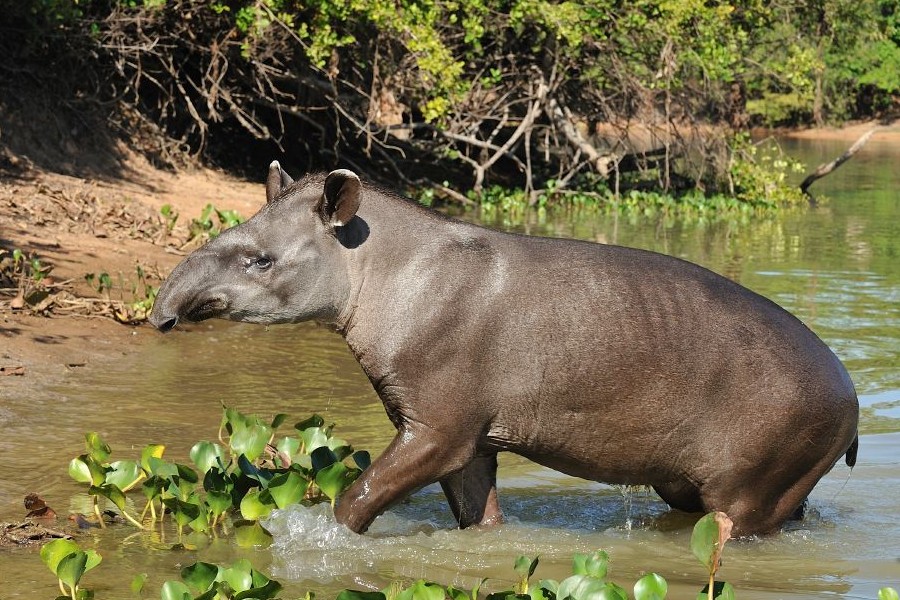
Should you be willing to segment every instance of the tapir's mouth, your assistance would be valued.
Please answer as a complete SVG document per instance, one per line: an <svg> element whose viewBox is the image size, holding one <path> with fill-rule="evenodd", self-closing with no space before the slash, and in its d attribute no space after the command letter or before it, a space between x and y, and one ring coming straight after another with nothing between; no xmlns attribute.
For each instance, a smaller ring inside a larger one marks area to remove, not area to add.
<svg viewBox="0 0 900 600"><path fill-rule="evenodd" d="M190 309L185 315L185 319L189 321L198 322L215 317L225 311L228 305L225 299L221 298L213 298L204 301L200 304Z"/></svg>

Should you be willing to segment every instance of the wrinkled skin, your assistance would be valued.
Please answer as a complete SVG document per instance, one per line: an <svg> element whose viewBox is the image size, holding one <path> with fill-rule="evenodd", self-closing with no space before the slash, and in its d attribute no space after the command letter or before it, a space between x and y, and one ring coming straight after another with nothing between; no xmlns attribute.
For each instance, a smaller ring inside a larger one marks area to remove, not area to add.
<svg viewBox="0 0 900 600"><path fill-rule="evenodd" d="M439 481L461 527L502 521L496 487L497 452L510 451L573 476L610 483L651 485L670 506L687 511L724 511L734 520L736 535L774 532L797 511L818 480L844 455L855 461L858 403L852 383L836 356L801 322L770 301L697 265L651 252L599 244L507 234L452 220L415 204L361 184L355 174L343 170L294 182L273 162L267 183L267 204L249 221L228 231L187 257L160 288L150 321L165 332L181 321L215 317L258 323L278 323L314 320L332 325L343 336L372 383L398 433L382 456L348 489L335 508L337 520L362 533L379 514L420 487Z"/></svg>

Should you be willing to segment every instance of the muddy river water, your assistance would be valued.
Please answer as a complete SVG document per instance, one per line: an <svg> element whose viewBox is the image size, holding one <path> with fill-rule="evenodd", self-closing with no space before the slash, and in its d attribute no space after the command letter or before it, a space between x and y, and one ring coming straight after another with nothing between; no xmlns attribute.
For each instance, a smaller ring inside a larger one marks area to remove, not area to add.
<svg viewBox="0 0 900 600"><path fill-rule="evenodd" d="M523 223L493 223L535 234L573 237L651 249L698 262L769 297L799 316L830 345L847 366L859 392L862 409L859 460L853 471L841 463L814 489L806 519L767 539L729 543L720 578L733 583L741 600L779 598L875 598L878 587L900 584L900 148L871 141L861 154L812 188L830 200L812 209L747 220L701 221L562 216ZM101 598L133 598L127 586L136 573L149 573L147 597L157 597L160 584L197 559L226 563L243 556L288 586L283 598L301 597L309 588L325 599L343 587L380 588L395 579L427 578L447 584L472 585L482 576L501 580L485 587L512 584L512 562L519 553L542 557L537 578L564 578L573 553L603 548L612 556L610 579L628 588L643 572L656 571L670 582L670 598L693 598L702 585L703 571L689 551L690 520L668 513L657 496L642 490L626 490L566 477L510 455L501 457L499 494L510 523L491 530L457 531L438 487L428 487L377 520L367 536L352 535L334 524L327 507L287 509L267 521L275 541L268 549L241 549L229 540L200 541L202 552L170 549L174 540L125 528L93 536L105 562L83 580ZM377 454L393 434L375 393L339 336L310 324L267 328L215 322L154 338L105 369L73 374L41 398L1 395L4 433L0 438L0 520L20 517L22 494L36 490L60 509L83 511L83 497L65 471L69 459L82 452L83 433L98 430L113 447L113 458L133 458L147 442L167 443L167 457L183 461L195 440L215 438L222 403L267 417L283 411L298 420L316 411L337 424L336 434ZM0 550L0 598L48 598L56 596L54 580L33 551ZM842 153L845 143L785 142L786 148L813 165Z"/></svg>

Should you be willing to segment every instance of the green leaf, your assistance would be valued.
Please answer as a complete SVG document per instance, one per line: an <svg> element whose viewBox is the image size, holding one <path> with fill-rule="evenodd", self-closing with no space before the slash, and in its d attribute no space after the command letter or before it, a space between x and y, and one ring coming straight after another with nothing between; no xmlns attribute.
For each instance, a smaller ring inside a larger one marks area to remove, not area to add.
<svg viewBox="0 0 900 600"><path fill-rule="evenodd" d="M227 492L214 490L207 493L206 499L212 513L216 516L223 514L226 511L232 506L232 496Z"/></svg>
<svg viewBox="0 0 900 600"><path fill-rule="evenodd" d="M154 458L160 461L165 450L165 446L160 444L151 444L144 447L141 453L141 458L140 463L142 468L148 473L153 473L149 459Z"/></svg>
<svg viewBox="0 0 900 600"><path fill-rule="evenodd" d="M223 450L219 444L206 441L200 441L193 446L190 451L190 457L200 473L205 473L214 467L218 467L220 461L224 462L224 458Z"/></svg>
<svg viewBox="0 0 900 600"><path fill-rule="evenodd" d="M91 570L97 566L102 562L102 556L93 549L89 549L84 551L87 556L87 561L85 567L85 573Z"/></svg>
<svg viewBox="0 0 900 600"><path fill-rule="evenodd" d="M235 524L235 538L238 545L243 548L256 547L266 547L270 545L273 539L271 534L256 521L243 521Z"/></svg>
<svg viewBox="0 0 900 600"><path fill-rule="evenodd" d="M266 490L252 490L245 495L240 504L240 511L243 518L249 520L257 520L268 516L275 507L275 503L270 493Z"/></svg>
<svg viewBox="0 0 900 600"><path fill-rule="evenodd" d="M276 429L287 419L288 415L284 413L276 414L272 421L270 426L272 430Z"/></svg>
<svg viewBox="0 0 900 600"><path fill-rule="evenodd" d="M178 476L183 480L192 484L198 483L199 479L197 472L190 467L182 464L176 463L176 467Z"/></svg>
<svg viewBox="0 0 900 600"><path fill-rule="evenodd" d="M129 489L135 485L143 475L143 471L140 465L136 461L130 460L115 461L110 465L110 469L106 474L106 482L116 486L123 491Z"/></svg>
<svg viewBox="0 0 900 600"><path fill-rule="evenodd" d="M275 581L269 581L261 586L256 586L242 592L235 594L234 600L254 599L257 600L267 600L275 598L280 590L282 589L282 585Z"/></svg>
<svg viewBox="0 0 900 600"><path fill-rule="evenodd" d="M187 586L182 581L166 581L163 585L161 591L161 600L193 600L193 596Z"/></svg>
<svg viewBox="0 0 900 600"><path fill-rule="evenodd" d="M231 448L235 454L243 454L251 461L256 460L264 451L267 443L271 436L272 431L269 426L258 424L254 424L249 426L236 428L229 441Z"/></svg>
<svg viewBox="0 0 900 600"><path fill-rule="evenodd" d="M100 485L105 481L107 469L96 460L89 455L85 454L78 457L69 462L69 473L72 478L81 483L89 483L93 485Z"/></svg>
<svg viewBox="0 0 900 600"><path fill-rule="evenodd" d="M140 596L142 593L148 577L148 573L140 573L133 578L130 587L133 594Z"/></svg>
<svg viewBox="0 0 900 600"><path fill-rule="evenodd" d="M85 434L85 441L88 454L99 463L105 462L109 457L111 453L111 450L109 446L101 437L97 432L89 432Z"/></svg>
<svg viewBox="0 0 900 600"><path fill-rule="evenodd" d="M665 579L656 573L649 573L637 581L634 586L634 596L635 600L664 600L667 593L667 583Z"/></svg>
<svg viewBox="0 0 900 600"><path fill-rule="evenodd" d="M300 431L300 437L303 443L304 452L311 455L316 449L323 447L327 447L328 437L326 433L322 428L317 427L315 428L311 428Z"/></svg>
<svg viewBox="0 0 900 600"><path fill-rule="evenodd" d="M713 589L713 600L735 600L735 592L733 587L729 583L725 582L715 581ZM706 585L697 596L697 600L708 600L709 585Z"/></svg>
<svg viewBox="0 0 900 600"><path fill-rule="evenodd" d="M85 572L88 558L86 553L79 550L63 557L59 562L56 569L56 574L58 578L70 587L76 586Z"/></svg>
<svg viewBox="0 0 900 600"><path fill-rule="evenodd" d="M105 484L98 486L91 486L88 491L89 494L104 497L108 499L121 511L125 511L126 499L125 494L117 486L110 484Z"/></svg>
<svg viewBox="0 0 900 600"><path fill-rule="evenodd" d="M197 562L182 569L180 573L182 580L196 593L203 593L210 589L211 585L216 581L221 568L214 564L202 562Z"/></svg>
<svg viewBox="0 0 900 600"><path fill-rule="evenodd" d="M328 467L335 463L339 462L337 457L331 449L324 445L317 448L310 453L313 469L315 471L319 471Z"/></svg>
<svg viewBox="0 0 900 600"><path fill-rule="evenodd" d="M399 594L397 600L444 600L445 596L445 591L441 586L435 583L425 582L424 580L420 580Z"/></svg>
<svg viewBox="0 0 900 600"><path fill-rule="evenodd" d="M309 482L294 471L289 471L274 476L269 483L268 490L275 503L278 508L284 508L289 505L297 503L301 501L306 493Z"/></svg>
<svg viewBox="0 0 900 600"><path fill-rule="evenodd" d="M276 445L276 449L281 453L285 454L292 459L299 451L301 444L300 438L290 437L283 437ZM290 465L282 465L286 467Z"/></svg>
<svg viewBox="0 0 900 600"><path fill-rule="evenodd" d="M41 547L40 554L42 561L56 575L58 563L66 556L81 550L77 543L68 539L56 539L45 544Z"/></svg>
<svg viewBox="0 0 900 600"><path fill-rule="evenodd" d="M364 450L353 452L352 458L355 464L363 471L367 469L371 464L371 457L369 452Z"/></svg>
<svg viewBox="0 0 900 600"><path fill-rule="evenodd" d="M345 589L340 592L334 600L386 600L385 593L380 592L349 590ZM468 600L467 596L464 595L461 599L450 597L454 600ZM448 593L451 588L448 588Z"/></svg>
<svg viewBox="0 0 900 600"><path fill-rule="evenodd" d="M878 590L878 600L900 600L900 596L898 596L898 592L893 588L889 587L885 587Z"/></svg>
<svg viewBox="0 0 900 600"><path fill-rule="evenodd" d="M340 462L336 462L318 472L315 477L315 482L322 491L331 501L333 506L336 500L346 487L348 487L356 477L356 472L352 472L347 466Z"/></svg>
<svg viewBox="0 0 900 600"><path fill-rule="evenodd" d="M149 469L147 470L152 474L164 478L172 477L178 474L178 470L175 464L169 462L161 458L154 456L149 456L147 461Z"/></svg>
<svg viewBox="0 0 900 600"><path fill-rule="evenodd" d="M253 583L251 571L252 567L250 563L247 559L240 559L231 566L220 571L220 580L228 583L235 592L239 592L247 590L251 588Z"/></svg>
<svg viewBox="0 0 900 600"><path fill-rule="evenodd" d="M719 528L714 518L714 513L709 513L700 519L694 526L690 543L692 552L695 556L709 571L713 571L713 558L716 553L716 547L719 535Z"/></svg>
<svg viewBox="0 0 900 600"><path fill-rule="evenodd" d="M557 594L557 600L565 600L570 597L574 600L627 600L627 594L624 594L618 586L611 585L595 577L575 574L560 583Z"/></svg>
<svg viewBox="0 0 900 600"><path fill-rule="evenodd" d="M293 426L299 431L303 431L312 428L317 428L321 427L324 423L324 419L317 414L313 414L312 416L305 420L297 423Z"/></svg>

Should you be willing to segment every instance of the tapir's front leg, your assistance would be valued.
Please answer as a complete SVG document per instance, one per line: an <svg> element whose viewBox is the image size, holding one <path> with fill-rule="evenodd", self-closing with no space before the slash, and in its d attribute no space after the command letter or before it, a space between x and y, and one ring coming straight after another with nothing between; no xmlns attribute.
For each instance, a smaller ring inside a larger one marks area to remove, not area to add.
<svg viewBox="0 0 900 600"><path fill-rule="evenodd" d="M374 519L395 503L400 502L411 493L424 486L433 483L466 466L474 456L474 444L461 443L459 439L446 439L433 429L422 425L409 425L401 429L383 454L371 464L340 498L335 509L336 520L358 533L365 532Z"/></svg>

